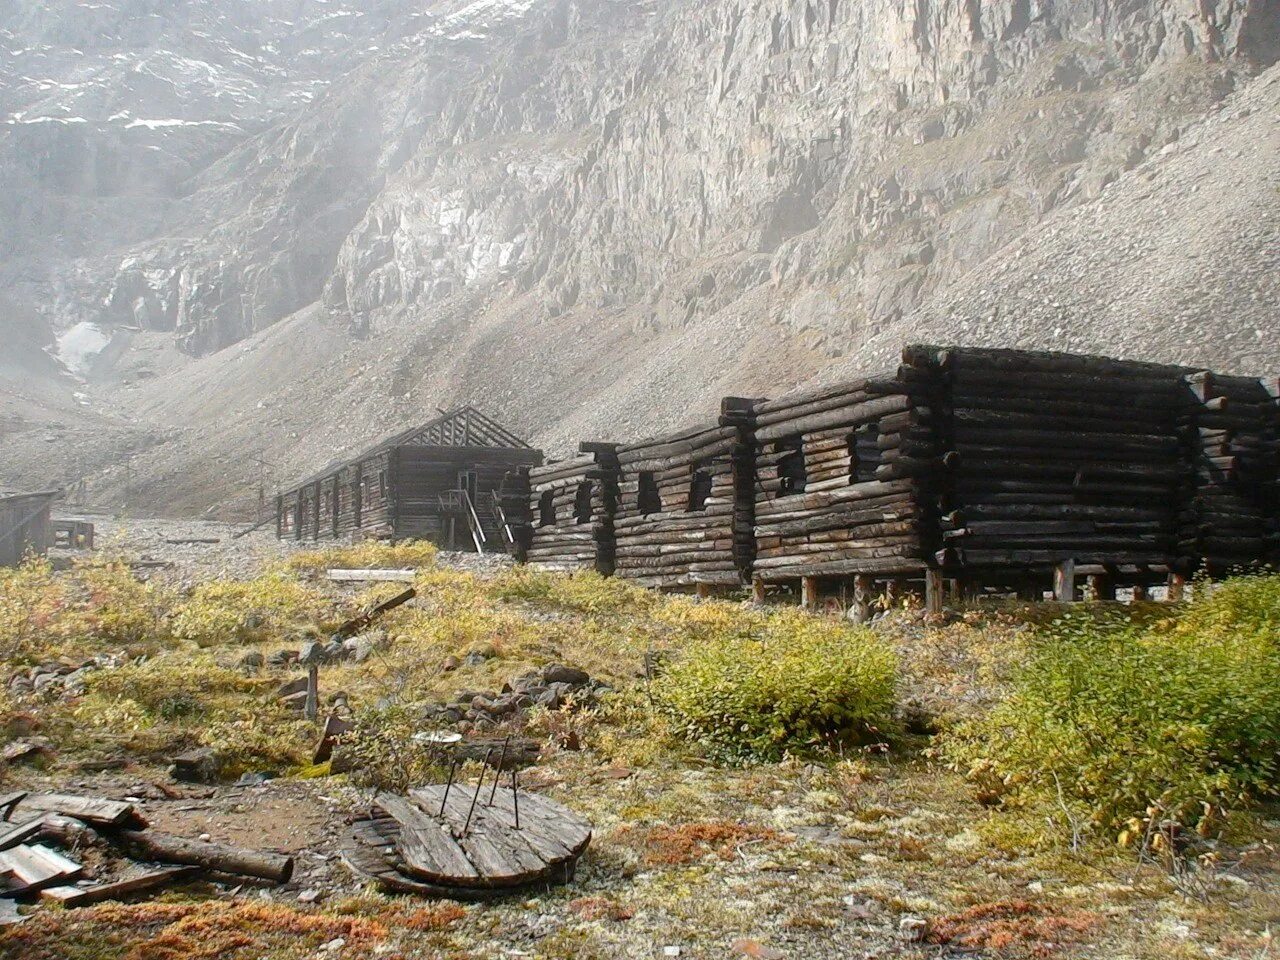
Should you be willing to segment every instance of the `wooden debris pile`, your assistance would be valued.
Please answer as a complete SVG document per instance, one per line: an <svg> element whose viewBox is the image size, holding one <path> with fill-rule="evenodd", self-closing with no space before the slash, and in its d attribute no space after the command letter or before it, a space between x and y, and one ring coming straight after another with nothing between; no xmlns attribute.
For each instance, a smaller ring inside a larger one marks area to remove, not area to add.
<svg viewBox="0 0 1280 960"><path fill-rule="evenodd" d="M519 479L528 506L520 514L528 520L523 535L517 537L516 559L559 571L593 570L603 575L613 574L615 564L615 535L614 526L618 495L617 444L582 443L579 457L521 471Z"/></svg>
<svg viewBox="0 0 1280 960"><path fill-rule="evenodd" d="M59 904L69 908L138 894L207 872L287 884L295 866L291 857L269 852L250 851L151 830L139 810L131 803L66 795L16 793L0 800L0 899Z"/></svg>
<svg viewBox="0 0 1280 960"><path fill-rule="evenodd" d="M1194 473L1194 495L1187 509L1181 546L1189 564L1197 563L1214 578L1244 568L1280 560L1280 386L1277 382L1199 372L1187 377L1191 408L1187 421L1191 432Z"/></svg>
<svg viewBox="0 0 1280 960"><path fill-rule="evenodd" d="M718 423L618 448L619 500L615 522L617 575L646 586L738 586L749 577L754 551L752 523L754 512L752 445L750 434L752 401L726 398Z"/></svg>

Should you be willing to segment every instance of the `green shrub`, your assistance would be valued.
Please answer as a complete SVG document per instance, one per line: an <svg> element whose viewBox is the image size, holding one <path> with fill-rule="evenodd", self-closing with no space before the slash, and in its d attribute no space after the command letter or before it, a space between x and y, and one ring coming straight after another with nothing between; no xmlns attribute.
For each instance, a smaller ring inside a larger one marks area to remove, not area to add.
<svg viewBox="0 0 1280 960"><path fill-rule="evenodd" d="M404 793L413 788L441 779L444 774L444 755L441 749L414 737L429 727L412 708L395 706L381 710L365 710L357 714L352 729L342 736L338 749L345 764L350 767L350 779L359 787Z"/></svg>
<svg viewBox="0 0 1280 960"><path fill-rule="evenodd" d="M333 604L321 593L279 572L271 572L249 581L217 580L201 584L178 610L173 622L173 632L176 637L206 647L225 644L261 642L333 617Z"/></svg>
<svg viewBox="0 0 1280 960"><path fill-rule="evenodd" d="M1275 629L1280 620L1280 577L1226 583L1188 605L1176 618L1146 624L1117 614L1077 614L1062 619L1046 630L1031 659L1015 679L1010 695L989 714L957 727L944 750L993 799L1010 806L1041 808L1063 829L1100 831L1127 844L1145 836L1152 821L1173 822L1207 833L1228 809L1277 791L1277 758L1280 751L1280 646Z"/></svg>
<svg viewBox="0 0 1280 960"><path fill-rule="evenodd" d="M789 610L759 617L759 629L711 630L690 632L696 638L653 683L653 696L672 722L673 731L725 760L774 760L788 753L802 753L843 740L865 741L877 738L876 725L886 723L894 706L896 661L892 652L870 632Z"/></svg>

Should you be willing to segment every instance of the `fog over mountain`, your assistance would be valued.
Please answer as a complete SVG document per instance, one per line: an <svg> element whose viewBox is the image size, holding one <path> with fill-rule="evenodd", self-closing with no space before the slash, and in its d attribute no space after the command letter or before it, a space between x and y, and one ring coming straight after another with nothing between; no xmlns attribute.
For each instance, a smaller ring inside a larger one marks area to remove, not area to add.
<svg viewBox="0 0 1280 960"><path fill-rule="evenodd" d="M0 1L0 487L80 482L93 505L243 515L255 495L259 453L285 482L366 441L459 402L475 403L555 453L580 439L629 439L707 414L724 394L765 395L889 362L908 339L1097 351L1263 374L1280 368L1280 0L443 0L237 0Z"/></svg>

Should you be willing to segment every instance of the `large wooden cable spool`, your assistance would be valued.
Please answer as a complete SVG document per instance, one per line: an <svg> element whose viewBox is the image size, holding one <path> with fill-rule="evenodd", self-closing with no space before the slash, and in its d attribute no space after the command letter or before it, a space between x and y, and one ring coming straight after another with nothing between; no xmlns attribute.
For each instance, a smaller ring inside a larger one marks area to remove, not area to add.
<svg viewBox="0 0 1280 960"><path fill-rule="evenodd" d="M407 797L384 793L377 796L368 816L355 821L344 859L352 870L392 890L463 899L485 899L537 884L564 883L572 878L577 861L591 841L590 824L557 802L530 793L484 784L455 783L414 789Z"/></svg>

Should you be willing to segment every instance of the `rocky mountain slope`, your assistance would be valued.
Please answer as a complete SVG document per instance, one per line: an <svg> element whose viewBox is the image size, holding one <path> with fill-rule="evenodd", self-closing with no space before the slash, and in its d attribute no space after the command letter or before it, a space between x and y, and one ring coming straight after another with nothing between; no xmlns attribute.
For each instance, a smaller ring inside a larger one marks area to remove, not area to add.
<svg viewBox="0 0 1280 960"><path fill-rule="evenodd" d="M97 4L92 31L77 6L0 2L0 45L10 47L0 97L0 287L26 331L88 380L2 383L7 482L90 477L91 500L115 504L126 496L172 512L245 503L262 451L285 481L370 438L458 401L477 402L554 451L583 437L626 439L707 412L722 393L763 394L888 360L905 338L1101 350L1260 372L1280 368L1277 264L1280 4L1274 0L1084 2L837 0L392 0L350 9L316 0L239 5L207 0L174 13L143 0Z"/></svg>

